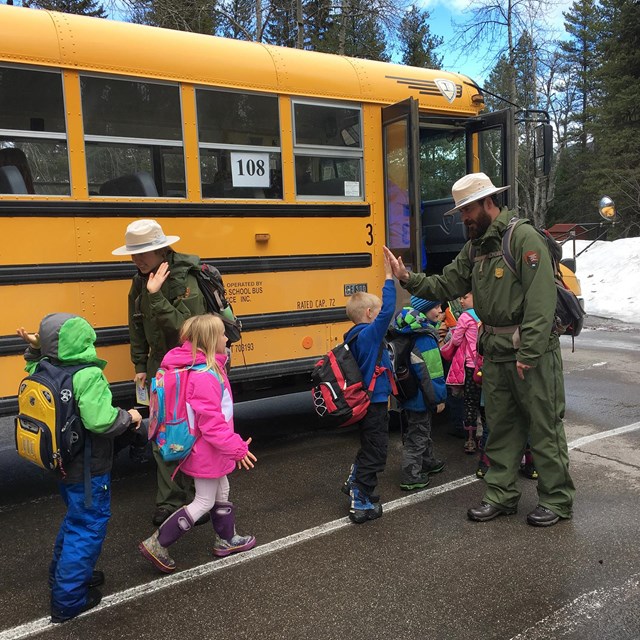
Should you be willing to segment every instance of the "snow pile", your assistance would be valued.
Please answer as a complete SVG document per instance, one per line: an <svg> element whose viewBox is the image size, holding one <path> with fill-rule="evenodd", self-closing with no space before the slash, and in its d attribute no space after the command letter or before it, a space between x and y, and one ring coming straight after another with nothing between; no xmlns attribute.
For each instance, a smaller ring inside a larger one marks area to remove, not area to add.
<svg viewBox="0 0 640 640"><path fill-rule="evenodd" d="M640 323L640 238L627 238L614 241L598 241L581 253L591 242L578 239L575 243L577 258L577 275L581 286L585 309L588 314L605 318L612 318L627 322ZM569 241L563 245L564 258L573 256L573 243Z"/></svg>

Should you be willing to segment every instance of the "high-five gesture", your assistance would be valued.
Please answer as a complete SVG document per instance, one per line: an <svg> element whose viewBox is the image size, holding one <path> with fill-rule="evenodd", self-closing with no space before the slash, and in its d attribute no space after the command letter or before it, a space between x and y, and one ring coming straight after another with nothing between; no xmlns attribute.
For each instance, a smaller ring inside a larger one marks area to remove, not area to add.
<svg viewBox="0 0 640 640"><path fill-rule="evenodd" d="M389 261L393 274L401 283L406 283L409 279L410 272L405 266L401 257L396 258L390 250L385 245L383 248L385 254L385 258Z"/></svg>

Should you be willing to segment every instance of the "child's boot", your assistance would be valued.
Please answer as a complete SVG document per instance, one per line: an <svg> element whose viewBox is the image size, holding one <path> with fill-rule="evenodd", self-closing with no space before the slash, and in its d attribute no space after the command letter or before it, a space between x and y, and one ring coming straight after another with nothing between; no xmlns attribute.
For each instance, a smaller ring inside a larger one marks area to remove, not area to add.
<svg viewBox="0 0 640 640"><path fill-rule="evenodd" d="M351 489L354 482L356 473L357 466L354 462L351 466L349 474L347 478L343 484L341 490L345 495L350 496ZM378 503L380 499L380 495L373 494L369 496L370 501L374 503Z"/></svg>
<svg viewBox="0 0 640 640"><path fill-rule="evenodd" d="M241 536L236 533L235 526L235 506L230 502L217 502L214 506L210 513L213 527L216 534L216 538L213 550L213 554L218 557L224 557L234 553L242 552L252 549L256 544L256 540L254 536Z"/></svg>
<svg viewBox="0 0 640 640"><path fill-rule="evenodd" d="M176 566L174 560L169 556L168 547L174 543L188 531L192 528L194 524L185 507L183 507L174 513L168 518L162 524L149 538L140 543L138 548L142 555L146 558L158 569L162 572L167 573L174 571Z"/></svg>
<svg viewBox="0 0 640 640"><path fill-rule="evenodd" d="M464 446L464 450L466 454L471 455L475 453L477 449L476 440L476 433L477 429L476 426L465 426L464 428L466 435L466 440Z"/></svg>
<svg viewBox="0 0 640 640"><path fill-rule="evenodd" d="M349 474L347 478L343 484L341 490L344 494L349 495L351 490L352 484L355 479L356 469L357 467L355 463L351 465Z"/></svg>
<svg viewBox="0 0 640 640"><path fill-rule="evenodd" d="M478 467L476 471L476 476L479 478L484 478L490 466L490 462L484 450L481 450L480 453Z"/></svg>
<svg viewBox="0 0 640 640"><path fill-rule="evenodd" d="M354 523L359 524L363 523L368 520L372 520L378 518L382 515L382 505L378 503L373 503L371 500L359 487L352 485L350 493L351 499L351 504L349 513L349 517Z"/></svg>
<svg viewBox="0 0 640 640"><path fill-rule="evenodd" d="M524 454L520 467L520 472L523 477L534 480L538 480L538 473L535 467L530 447L527 444Z"/></svg>

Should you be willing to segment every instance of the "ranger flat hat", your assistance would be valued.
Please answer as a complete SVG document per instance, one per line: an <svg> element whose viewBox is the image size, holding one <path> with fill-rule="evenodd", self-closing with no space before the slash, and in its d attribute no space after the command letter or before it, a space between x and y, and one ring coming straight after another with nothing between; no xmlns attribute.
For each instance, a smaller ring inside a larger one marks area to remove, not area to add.
<svg viewBox="0 0 640 640"><path fill-rule="evenodd" d="M132 255L147 252L166 247L180 240L180 236L166 236L163 231L159 223L154 220L141 219L135 221L128 225L125 235L125 245L119 247L112 251L112 255Z"/></svg>
<svg viewBox="0 0 640 640"><path fill-rule="evenodd" d="M465 176L455 182L452 188L452 195L454 199L455 207L442 215L448 216L452 215L462 207L491 195L500 193L510 188L510 186L500 187L495 187L488 176L483 173L473 173Z"/></svg>

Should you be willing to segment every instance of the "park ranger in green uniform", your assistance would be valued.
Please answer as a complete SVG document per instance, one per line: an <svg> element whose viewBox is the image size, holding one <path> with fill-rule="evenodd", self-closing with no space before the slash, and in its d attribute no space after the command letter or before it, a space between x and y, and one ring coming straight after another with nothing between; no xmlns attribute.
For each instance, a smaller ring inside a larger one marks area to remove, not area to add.
<svg viewBox="0 0 640 640"><path fill-rule="evenodd" d="M191 316L205 313L205 302L193 272L200 263L199 257L174 252L169 246L180 240L180 236L166 236L159 223L154 220L136 220L128 226L125 235L126 244L111 252L115 255L130 255L138 270L133 279L128 298L128 312L131 360L135 368L135 383L139 387L148 389L165 354L179 343L179 331L185 320ZM152 517L153 525L158 526L174 512L193 500L194 492L193 479L178 472L174 475L178 462L164 461L153 441L152 448L156 463L158 488L156 499L156 508Z"/></svg>
<svg viewBox="0 0 640 640"><path fill-rule="evenodd" d="M396 259L386 247L395 276L411 294L430 299L451 300L472 290L476 314L482 322L478 347L484 356L483 379L487 419L491 430L485 450L492 464L485 478L486 490L481 504L468 510L468 518L480 522L515 513L521 493L515 480L528 438L538 474L538 506L527 515L527 522L534 526L552 526L562 519L571 519L575 489L569 473L569 458L563 423L565 404L562 362L558 335L553 331L556 305L556 291L552 263L545 241L530 224L520 224L514 228L511 247L516 264L516 275L508 268L502 255L501 240L514 213L505 208L499 209L495 195L510 187L496 188L484 173L474 173L457 180L452 189L455 207L444 215L451 215L459 210L470 239L451 264L445 267L442 274L430 276L408 272L401 259Z"/></svg>

